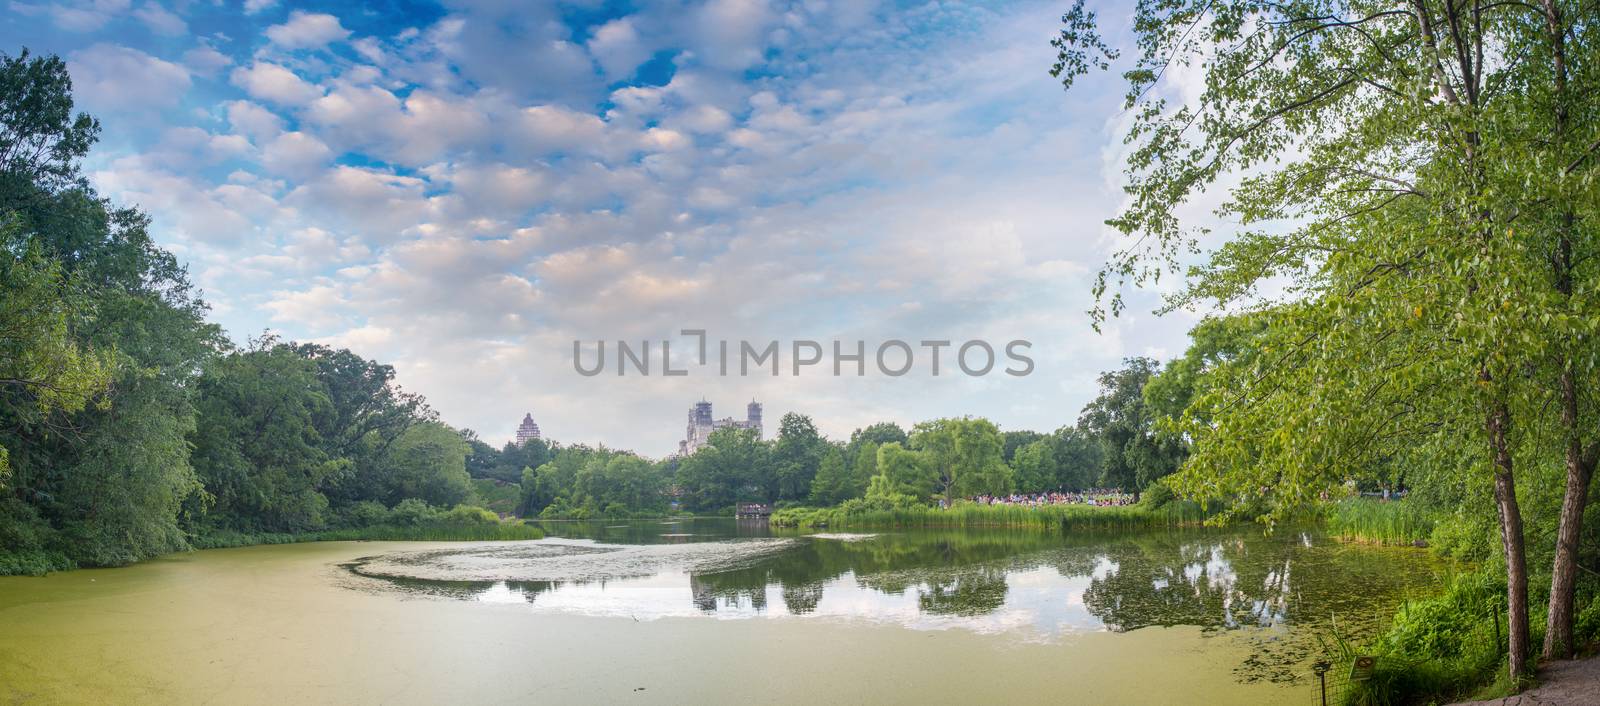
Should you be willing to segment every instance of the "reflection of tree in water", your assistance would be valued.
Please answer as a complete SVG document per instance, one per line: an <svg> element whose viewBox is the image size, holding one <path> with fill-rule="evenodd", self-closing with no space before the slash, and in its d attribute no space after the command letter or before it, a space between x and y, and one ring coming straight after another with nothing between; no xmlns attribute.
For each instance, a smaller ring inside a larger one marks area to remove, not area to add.
<svg viewBox="0 0 1600 706"><path fill-rule="evenodd" d="M808 539L790 551L763 558L744 568L691 575L693 601L701 611L714 612L719 606L746 605L764 611L768 586L780 585L785 607L794 614L814 612L827 584L850 573L860 586L899 596L914 586L920 591L919 602L929 613L976 615L993 611L1003 603L1006 590L1005 578L1017 557L1059 544L1060 538L1038 533L975 533L926 531L886 534L859 541Z"/></svg>
<svg viewBox="0 0 1600 706"><path fill-rule="evenodd" d="M992 566L977 566L930 576L919 597L919 607L926 612L939 615L974 616L987 614L998 610L1004 603L1008 588L1006 580L1008 568Z"/></svg>
<svg viewBox="0 0 1600 706"><path fill-rule="evenodd" d="M1299 667L1319 649L1318 637L1328 633L1335 618L1342 637L1364 639L1374 633L1407 593L1437 584L1432 562L1424 553L1343 546L1327 540L1316 542L1301 533L1281 532L1271 537L1252 532L1212 538L1157 535L1132 537L1104 546L1105 571L1093 576L1083 596L1085 607L1112 630L1123 631L1149 626L1195 625L1213 631L1252 627L1265 629L1241 635L1251 642L1253 655L1235 671L1243 681L1292 681ZM1282 628L1286 624L1298 626L1293 632Z"/></svg>
<svg viewBox="0 0 1600 706"><path fill-rule="evenodd" d="M451 581L389 576L363 573L350 565L345 566L355 574L384 584L407 594L468 600L479 600L502 588L511 596L518 598L527 603L532 603L539 594L561 587L564 582L546 581ZM589 582L575 582L575 585L583 585Z"/></svg>

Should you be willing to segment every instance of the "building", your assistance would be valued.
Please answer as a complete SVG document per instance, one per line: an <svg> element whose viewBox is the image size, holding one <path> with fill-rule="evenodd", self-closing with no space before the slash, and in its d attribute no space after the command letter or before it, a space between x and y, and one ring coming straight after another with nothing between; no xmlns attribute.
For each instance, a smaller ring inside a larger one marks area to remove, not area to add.
<svg viewBox="0 0 1600 706"><path fill-rule="evenodd" d="M747 405L747 416L745 420L736 420L730 417L714 419L711 402L702 400L691 407L689 411L685 437L679 444L678 455L691 455L705 445L713 431L724 428L754 429L758 438L762 437L762 405L754 400Z"/></svg>
<svg viewBox="0 0 1600 706"><path fill-rule="evenodd" d="M516 443L520 445L524 444L530 440L541 438L541 432L539 426L535 423L530 413L525 416L517 430L516 435Z"/></svg>

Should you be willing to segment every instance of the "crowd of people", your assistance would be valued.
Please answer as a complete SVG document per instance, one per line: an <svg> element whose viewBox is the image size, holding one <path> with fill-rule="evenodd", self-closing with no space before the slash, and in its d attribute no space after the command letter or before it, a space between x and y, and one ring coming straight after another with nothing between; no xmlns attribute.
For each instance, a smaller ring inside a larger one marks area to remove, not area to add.
<svg viewBox="0 0 1600 706"><path fill-rule="evenodd" d="M1079 492L1017 493L996 496L982 495L969 498L971 502L983 505L1020 505L1024 506L1067 505L1074 504L1096 506L1122 506L1131 505L1136 502L1136 496L1114 489L1091 489Z"/></svg>

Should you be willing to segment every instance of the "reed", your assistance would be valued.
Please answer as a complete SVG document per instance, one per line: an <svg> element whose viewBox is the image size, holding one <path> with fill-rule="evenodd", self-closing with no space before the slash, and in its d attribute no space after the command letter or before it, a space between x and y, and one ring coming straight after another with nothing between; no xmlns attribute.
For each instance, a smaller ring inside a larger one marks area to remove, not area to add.
<svg viewBox="0 0 1600 706"><path fill-rule="evenodd" d="M1344 540L1384 545L1420 545L1425 543L1434 529L1435 519L1432 513L1413 502L1404 500L1379 500L1364 498L1350 498L1333 504L1327 509L1326 526L1331 534Z"/></svg>
<svg viewBox="0 0 1600 706"><path fill-rule="evenodd" d="M429 524L414 526L385 525L295 533L250 533L227 531L215 531L192 537L190 543L196 549L232 547L266 544L281 544L324 541L505 541L539 539L545 536L541 529L519 522L459 524Z"/></svg>
<svg viewBox="0 0 1600 706"><path fill-rule="evenodd" d="M1171 502L1154 509L1139 505L1103 507L1080 505L1048 505L1044 506L957 504L949 509L930 506L918 506L850 512L842 508L792 508L774 512L771 523L781 527L925 528L1030 528L1046 531L1164 527L1201 524L1207 515L1197 503Z"/></svg>

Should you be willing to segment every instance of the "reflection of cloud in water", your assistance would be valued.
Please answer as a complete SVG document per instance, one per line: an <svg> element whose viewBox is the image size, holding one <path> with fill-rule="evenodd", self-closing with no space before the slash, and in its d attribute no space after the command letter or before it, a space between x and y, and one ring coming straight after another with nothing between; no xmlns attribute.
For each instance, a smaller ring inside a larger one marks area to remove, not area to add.
<svg viewBox="0 0 1600 706"><path fill-rule="evenodd" d="M440 581L490 582L497 581L593 581L652 575L669 566L695 572L725 571L777 552L792 544L794 539L755 539L718 542L642 545L607 545L581 540L546 540L393 554L362 558L348 565L353 572L365 577Z"/></svg>
<svg viewBox="0 0 1600 706"><path fill-rule="evenodd" d="M1266 536L1246 531L1061 537L1041 534L930 531L711 541L716 529L687 522L682 543L604 544L589 540L559 539L367 557L350 566L358 575L386 577L388 589L486 602L521 603L534 612L623 617L644 621L671 618L754 619L824 619L893 625L915 630L961 630L1039 642L1063 641L1088 631L1126 632L1152 626L1200 626L1213 636L1249 641L1252 657L1236 671L1244 680L1289 680L1317 648L1316 636L1337 615L1341 633L1358 639L1369 636L1407 590L1437 584L1433 565L1425 553L1345 546L1306 534ZM626 541L661 542L657 523L638 523L643 534L625 533Z"/></svg>

